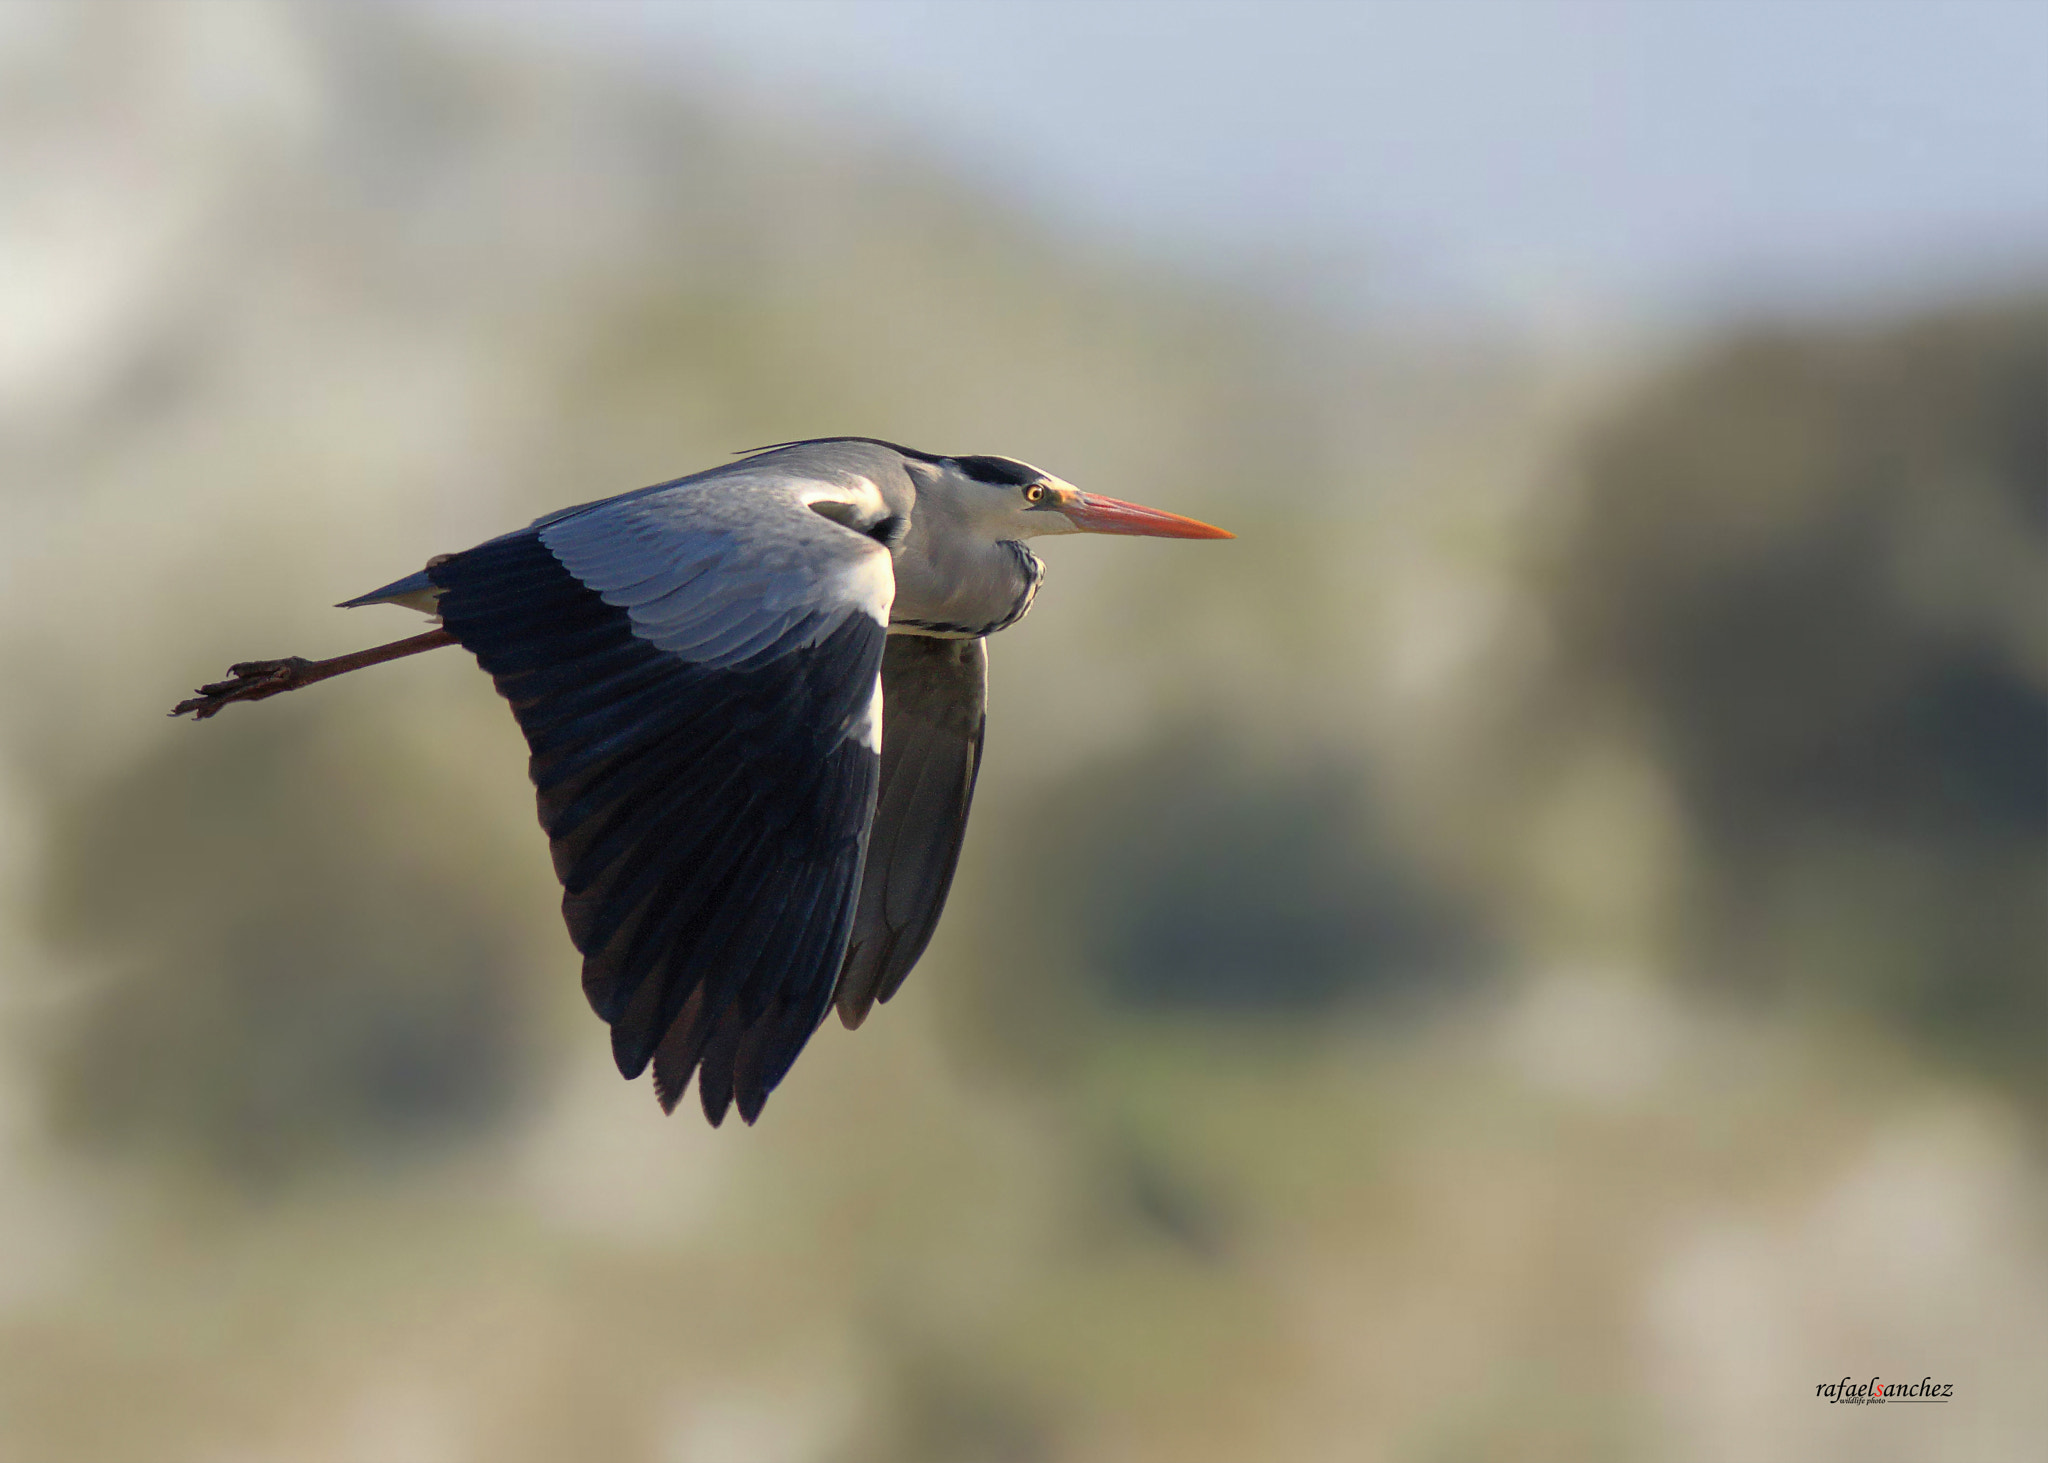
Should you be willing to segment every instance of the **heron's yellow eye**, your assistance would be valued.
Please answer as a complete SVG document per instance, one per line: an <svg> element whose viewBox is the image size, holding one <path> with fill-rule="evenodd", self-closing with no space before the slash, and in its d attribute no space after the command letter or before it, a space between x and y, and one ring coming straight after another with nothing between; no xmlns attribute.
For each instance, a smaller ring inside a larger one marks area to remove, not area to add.
<svg viewBox="0 0 2048 1463"><path fill-rule="evenodd" d="M1042 501L1046 494L1047 490L1043 484L1033 484L1025 489L1024 495L1027 503L1036 504Z"/></svg>

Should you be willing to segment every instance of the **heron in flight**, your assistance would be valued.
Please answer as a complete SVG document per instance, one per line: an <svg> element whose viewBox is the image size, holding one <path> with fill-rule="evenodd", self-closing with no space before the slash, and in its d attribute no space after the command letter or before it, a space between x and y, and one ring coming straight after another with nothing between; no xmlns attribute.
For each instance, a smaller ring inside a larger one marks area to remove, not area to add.
<svg viewBox="0 0 2048 1463"><path fill-rule="evenodd" d="M204 720L234 701L260 699L381 662L455 643L472 652L510 704L531 749L530 770L588 1000L610 1026L615 1059L628 1079L653 1066L656 1097L671 1112L694 1071L705 1116L716 1126L733 1105L750 1125L833 1005L850 1028L895 993L931 938L953 877L980 760L985 719L986 638L1027 614L1044 575L1027 539L1084 532L1218 540L1234 535L1191 519L1088 493L1005 456L942 456L863 437L782 443L704 472L554 513L343 604L401 604L439 617L440 629L347 656L241 663L173 710Z"/></svg>

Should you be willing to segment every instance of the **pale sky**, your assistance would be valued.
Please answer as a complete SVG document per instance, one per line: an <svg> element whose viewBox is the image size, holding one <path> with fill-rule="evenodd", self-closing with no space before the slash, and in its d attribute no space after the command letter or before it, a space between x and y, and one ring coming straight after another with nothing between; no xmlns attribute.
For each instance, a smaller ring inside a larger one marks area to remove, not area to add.
<svg viewBox="0 0 2048 1463"><path fill-rule="evenodd" d="M525 4L517 19L635 59L686 87L709 67L824 121L910 135L954 170L1069 227L1202 261L1303 260L1392 315L1449 317L1599 307L1672 314L1785 303L1827 304L1999 278L2048 277L2048 2L1994 0L1390 0L1352 4L1168 0L607 0L597 5Z"/></svg>

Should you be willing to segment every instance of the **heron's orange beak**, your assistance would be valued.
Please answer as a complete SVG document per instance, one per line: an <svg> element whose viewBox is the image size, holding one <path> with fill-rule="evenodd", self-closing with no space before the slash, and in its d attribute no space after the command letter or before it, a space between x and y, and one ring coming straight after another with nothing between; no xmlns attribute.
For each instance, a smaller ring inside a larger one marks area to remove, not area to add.
<svg viewBox="0 0 2048 1463"><path fill-rule="evenodd" d="M1071 500L1060 503L1060 510L1080 531L1097 533L1194 539L1233 539L1233 533L1186 517L1076 490Z"/></svg>

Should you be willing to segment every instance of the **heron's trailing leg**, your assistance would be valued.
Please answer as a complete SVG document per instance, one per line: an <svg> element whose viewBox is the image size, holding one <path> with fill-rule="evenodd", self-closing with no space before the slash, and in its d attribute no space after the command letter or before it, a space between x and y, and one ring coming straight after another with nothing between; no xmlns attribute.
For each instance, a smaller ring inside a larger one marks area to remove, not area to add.
<svg viewBox="0 0 2048 1463"><path fill-rule="evenodd" d="M231 702L260 700L355 670L456 643L447 630L437 629L411 638L321 661L310 661L298 656L279 660L238 663L229 667L228 679L199 687L196 695L179 703L169 714L173 717L189 713L199 720L210 718Z"/></svg>

